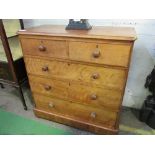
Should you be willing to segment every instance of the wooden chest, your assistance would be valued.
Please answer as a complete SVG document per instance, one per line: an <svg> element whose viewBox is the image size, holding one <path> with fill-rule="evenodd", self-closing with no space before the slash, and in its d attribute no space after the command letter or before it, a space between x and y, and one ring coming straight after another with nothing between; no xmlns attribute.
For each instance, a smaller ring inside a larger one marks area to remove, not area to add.
<svg viewBox="0 0 155 155"><path fill-rule="evenodd" d="M35 102L35 107L34 111L36 116L72 126L99 134L116 134L118 131L120 110L126 84L132 50L136 35L133 28L121 27L93 27L93 29L88 31L82 30L65 30L65 26L41 26L18 32L23 50L24 58L31 88Z"/></svg>

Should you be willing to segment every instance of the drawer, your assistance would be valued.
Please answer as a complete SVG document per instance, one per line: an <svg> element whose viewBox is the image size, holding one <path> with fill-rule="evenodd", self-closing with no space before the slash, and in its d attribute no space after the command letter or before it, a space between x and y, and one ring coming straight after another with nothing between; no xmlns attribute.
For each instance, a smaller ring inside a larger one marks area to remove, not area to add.
<svg viewBox="0 0 155 155"><path fill-rule="evenodd" d="M69 91L69 97L73 102L77 102L81 104L93 107L102 109L103 108L108 110L115 111L115 112L119 111L120 106L122 98L122 91L113 90L103 89L95 87L82 85L75 83L70 83Z"/></svg>
<svg viewBox="0 0 155 155"><path fill-rule="evenodd" d="M30 74L29 79L29 80L32 92L33 92L46 95L48 96L52 96L57 97L63 99L68 99L68 88L69 84L66 82L55 80L48 79L32 76Z"/></svg>
<svg viewBox="0 0 155 155"><path fill-rule="evenodd" d="M94 85L97 87L105 88L106 87L113 89L122 90L124 87L125 82L126 78L126 70L112 68L106 67L98 67L85 65L60 61L39 59L30 58L26 57L25 59L27 71L29 74L40 75L45 77L52 78L64 79L72 81L84 82L86 84L90 85Z"/></svg>
<svg viewBox="0 0 155 155"><path fill-rule="evenodd" d="M117 114L117 113L105 110L106 109L100 109L94 108L87 106L82 105L61 100L55 98L47 97L40 95L34 94L34 99L36 104L36 108L43 111L50 112L55 114L59 114L63 116L69 117L75 119L98 125L107 126L105 127L110 127L114 128L116 120Z"/></svg>
<svg viewBox="0 0 155 155"><path fill-rule="evenodd" d="M68 58L66 42L65 41L49 40L44 40L28 38L22 38L21 41L23 51L25 55L43 56L47 57L64 58L64 59Z"/></svg>
<svg viewBox="0 0 155 155"><path fill-rule="evenodd" d="M94 63L109 65L118 66L128 67L128 66L130 55L131 44L107 44L82 42L69 42L69 58L72 60L82 61Z"/></svg>

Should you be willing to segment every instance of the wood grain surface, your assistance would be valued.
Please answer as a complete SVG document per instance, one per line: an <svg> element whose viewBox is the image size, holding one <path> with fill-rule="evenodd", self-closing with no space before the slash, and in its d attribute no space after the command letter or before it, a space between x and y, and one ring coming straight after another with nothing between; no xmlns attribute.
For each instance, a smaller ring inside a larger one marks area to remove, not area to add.
<svg viewBox="0 0 155 155"><path fill-rule="evenodd" d="M103 67L89 66L88 65L76 64L71 62L67 62L52 60L39 59L37 58L26 57L25 59L27 71L29 74L46 77L47 78L52 78L64 80L68 80L72 81L83 82L87 84L88 85L94 85L98 87L104 88L106 87L110 89L121 90L122 90L124 85L125 81L126 70ZM49 67L47 71L44 71L41 69L45 67ZM97 78L93 78L94 74L97 74L98 76Z"/></svg>
<svg viewBox="0 0 155 155"><path fill-rule="evenodd" d="M94 87L90 86L85 86L87 85L71 82L66 82L58 80L48 79L43 78L30 75L29 74L29 79L32 92L48 96L51 96L66 100L73 102L77 102L82 105L86 105L90 107L100 108L104 108L109 110L112 111L118 112L121 103L122 91L109 90L107 89Z"/></svg>
<svg viewBox="0 0 155 155"><path fill-rule="evenodd" d="M43 94L45 95L57 97L63 99L67 99L68 97L68 90L69 84L66 82L55 80L43 78L38 77L29 75L30 86L32 91L33 92Z"/></svg>
<svg viewBox="0 0 155 155"><path fill-rule="evenodd" d="M35 39L25 38L21 40L22 47L24 54L32 55L37 56L35 55L42 56L50 57L63 58L68 58L67 49L67 45L65 41L48 40ZM40 47L44 48L44 50L42 49L41 51Z"/></svg>
<svg viewBox="0 0 155 155"><path fill-rule="evenodd" d="M54 98L47 97L35 94L34 93L34 97L36 104L36 108L42 110L56 114L60 114L65 116L70 117L74 119L77 119L85 121L98 125L103 125L103 123L105 127L109 127L114 128L115 123L116 119L117 113L105 110L106 109L100 109L87 106L81 105L82 104L72 103L67 101L61 100ZM92 116L92 113L95 113L95 116ZM52 105L54 106L51 106Z"/></svg>
<svg viewBox="0 0 155 155"><path fill-rule="evenodd" d="M30 86L32 91L36 106L34 110L36 116L54 121L89 131L99 134L115 134L118 132L120 111L126 84L129 68L133 45L136 38L135 30L133 28L109 27L93 27L93 29L89 31L81 30L75 30L67 31L64 26L41 26L18 32L21 41L24 57L29 78Z"/></svg>
<svg viewBox="0 0 155 155"><path fill-rule="evenodd" d="M53 36L66 37L83 38L101 39L118 40L125 40L132 41L136 40L136 33L134 29L135 28L129 27L111 27L107 26L103 27L99 26L98 27L92 26L94 27L90 30L89 31L85 30L65 30L65 26L63 25L43 25L41 26L36 27L32 28L29 28L24 31L18 31L18 34L21 35L28 35L41 36L39 35L46 36Z"/></svg>
<svg viewBox="0 0 155 155"><path fill-rule="evenodd" d="M131 44L122 45L106 44L91 43L85 42L69 42L69 57L72 61L73 60L83 61L96 63L110 65L117 66L121 66L128 67L128 64L130 53ZM95 57L94 55L95 53L99 55Z"/></svg>

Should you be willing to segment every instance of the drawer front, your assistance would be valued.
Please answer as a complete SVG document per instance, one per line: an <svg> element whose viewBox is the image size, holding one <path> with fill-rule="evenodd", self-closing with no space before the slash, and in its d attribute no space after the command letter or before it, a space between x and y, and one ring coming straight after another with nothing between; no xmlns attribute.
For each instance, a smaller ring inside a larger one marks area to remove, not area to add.
<svg viewBox="0 0 155 155"><path fill-rule="evenodd" d="M88 105L88 106L102 109L103 108L108 110L115 111L115 112L119 111L120 106L122 97L122 91L104 89L88 86L72 83L70 83L69 92L69 97L73 102L77 102L82 104L84 105Z"/></svg>
<svg viewBox="0 0 155 155"><path fill-rule="evenodd" d="M57 97L63 99L68 99L68 88L69 84L66 82L55 80L48 79L32 76L30 74L29 79L31 88L32 92L33 92L46 95L48 96L52 96Z"/></svg>
<svg viewBox="0 0 155 155"><path fill-rule="evenodd" d="M49 40L32 39L30 38L23 38L21 39L22 47L23 51L25 55L43 56L47 57L64 58L64 59L68 58L66 42L65 41Z"/></svg>
<svg viewBox="0 0 155 155"><path fill-rule="evenodd" d="M25 58L25 59L27 71L29 74L40 75L42 76L52 78L50 77L61 79L66 79L72 81L76 81L81 82L88 83L88 85L94 85L98 87L104 88L107 87L111 89L123 90L126 78L126 70L116 69L112 68L100 67L90 66L65 62L50 60L52 61L46 60L41 59L43 60L31 58Z"/></svg>
<svg viewBox="0 0 155 155"><path fill-rule="evenodd" d="M86 106L75 103L73 103L61 100L54 98L47 97L40 95L34 94L34 98L36 103L36 108L44 111L62 115L73 118L77 119L98 125L100 125L108 127L114 127L115 125L117 114L117 113L105 110L106 109L99 109Z"/></svg>
<svg viewBox="0 0 155 155"><path fill-rule="evenodd" d="M130 55L130 51L131 45L129 44L101 44L95 43L77 42L69 42L69 57L71 60L84 61L94 63L109 65L120 66L128 67L129 59Z"/></svg>

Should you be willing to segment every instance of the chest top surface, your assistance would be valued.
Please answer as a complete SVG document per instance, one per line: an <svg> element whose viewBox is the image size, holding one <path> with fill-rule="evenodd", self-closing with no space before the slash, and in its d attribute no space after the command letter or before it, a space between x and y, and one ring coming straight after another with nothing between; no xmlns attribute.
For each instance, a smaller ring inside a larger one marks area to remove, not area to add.
<svg viewBox="0 0 155 155"><path fill-rule="evenodd" d="M80 38L101 39L116 40L120 40L135 41L137 37L136 38L136 33L134 28L128 27L112 27L104 26L106 27L96 26L92 26L94 27L90 30L66 30L64 25L43 25L41 26L30 28L23 30L19 30L18 33L20 35L32 35L45 36L62 37L69 37Z"/></svg>

